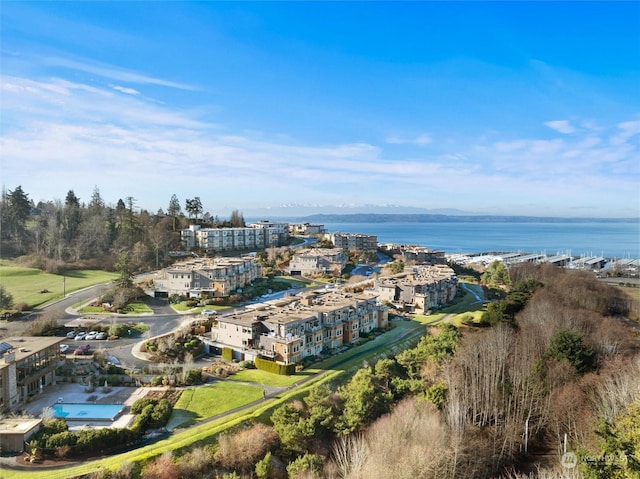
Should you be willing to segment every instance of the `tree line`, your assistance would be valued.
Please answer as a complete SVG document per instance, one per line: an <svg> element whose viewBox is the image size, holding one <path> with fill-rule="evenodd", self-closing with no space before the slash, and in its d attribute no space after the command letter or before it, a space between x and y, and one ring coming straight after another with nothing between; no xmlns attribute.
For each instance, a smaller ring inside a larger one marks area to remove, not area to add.
<svg viewBox="0 0 640 479"><path fill-rule="evenodd" d="M234 210L229 219L224 220L203 211L202 201L197 197L185 199L184 208L175 194L171 196L166 212L161 209L154 213L138 206L135 198L130 196L118 200L114 206L105 202L98 187L94 187L91 197L84 201L70 189L63 200L33 201L20 185L12 190L4 190L0 198L0 245L3 257L27 256L32 266L56 273L65 268L85 267L111 270L123 251L128 252L132 268L136 270L160 266L169 260L168 253L171 249L181 249L180 231L192 223L213 227L234 226L245 226L245 221L241 212Z"/></svg>

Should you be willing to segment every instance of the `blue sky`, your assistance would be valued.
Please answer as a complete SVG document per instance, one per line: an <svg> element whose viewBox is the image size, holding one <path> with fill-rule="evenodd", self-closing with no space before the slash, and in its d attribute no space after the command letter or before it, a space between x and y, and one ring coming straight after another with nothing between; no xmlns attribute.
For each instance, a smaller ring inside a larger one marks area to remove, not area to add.
<svg viewBox="0 0 640 479"><path fill-rule="evenodd" d="M10 190L20 185L34 201L64 198L69 188L87 202L96 185L109 204L131 195L146 210L166 209L173 193L181 200L200 196L206 212L222 216L237 208L245 212L287 204L314 205L401 205L432 209L451 208L480 213L555 216L640 217L640 2L432 2L254 2L1 2L0 7L0 148L3 186Z"/></svg>

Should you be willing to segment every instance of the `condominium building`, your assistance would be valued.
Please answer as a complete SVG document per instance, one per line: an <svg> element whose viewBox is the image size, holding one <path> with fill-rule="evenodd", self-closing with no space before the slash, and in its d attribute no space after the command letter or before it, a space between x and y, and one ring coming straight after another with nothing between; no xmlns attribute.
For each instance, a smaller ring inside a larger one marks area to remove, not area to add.
<svg viewBox="0 0 640 479"><path fill-rule="evenodd" d="M414 312L426 312L430 309L440 307L453 300L457 291L458 280L454 271L446 265L420 265L406 268L404 272L390 277L380 278L375 281L373 291L378 294L381 301L386 301Z"/></svg>
<svg viewBox="0 0 640 479"><path fill-rule="evenodd" d="M339 348L344 344L356 342L362 333L367 333L376 328L385 328L388 324L388 308L379 302L376 294L368 293L350 294L337 290L308 293L289 297L254 306L233 314L217 317L218 325L212 329L210 339L206 341L211 348L232 348L236 359L254 359L258 357L267 358L286 364L299 362L306 357L313 356Z"/></svg>
<svg viewBox="0 0 640 479"><path fill-rule="evenodd" d="M252 281L261 276L261 268L256 262L253 256L243 257L203 258L198 258L176 263L172 266L159 272L153 282L154 295L160 297L176 294L184 295L188 297L199 297L203 295L210 297L223 297L228 296Z"/></svg>
<svg viewBox="0 0 640 479"><path fill-rule="evenodd" d="M287 223L266 222L253 223L245 227L221 228L203 228L199 225L190 225L189 228L181 231L181 239L187 250L196 248L205 250L210 253L228 251L256 250L285 244L289 236Z"/></svg>
<svg viewBox="0 0 640 479"><path fill-rule="evenodd" d="M59 353L59 345L65 338L47 337L21 337L9 339L5 342L0 343L0 413L16 410L31 397L41 393L46 388L55 383L55 370L58 365Z"/></svg>
<svg viewBox="0 0 640 479"><path fill-rule="evenodd" d="M287 270L290 275L295 275L310 276L331 274L340 275L348 261L348 256L343 249L337 248L314 248L303 250L293 255L291 259Z"/></svg>
<svg viewBox="0 0 640 479"><path fill-rule="evenodd" d="M446 264L447 260L446 259L445 252L441 250L434 250L417 245L391 244L383 244L379 246L383 252L393 257L400 254L404 263L425 264Z"/></svg>
<svg viewBox="0 0 640 479"><path fill-rule="evenodd" d="M325 234L325 239L329 240L335 247L350 251L371 252L377 251L377 236L358 233L345 233L338 232L334 233Z"/></svg>
<svg viewBox="0 0 640 479"><path fill-rule="evenodd" d="M305 223L301 224L289 224L289 231L291 234L304 235L317 235L326 233L325 227L321 224L316 224Z"/></svg>

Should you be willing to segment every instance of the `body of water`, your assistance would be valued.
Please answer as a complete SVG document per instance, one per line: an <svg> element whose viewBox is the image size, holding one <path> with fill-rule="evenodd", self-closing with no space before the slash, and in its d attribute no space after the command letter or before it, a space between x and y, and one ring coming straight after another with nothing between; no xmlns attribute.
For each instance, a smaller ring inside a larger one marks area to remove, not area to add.
<svg viewBox="0 0 640 479"><path fill-rule="evenodd" d="M116 418L125 407L117 404L94 404L72 403L57 403L52 406L55 418L62 418L68 420L112 420Z"/></svg>
<svg viewBox="0 0 640 479"><path fill-rule="evenodd" d="M437 250L443 250L447 253L516 252L545 253L549 255L562 254L570 254L574 256L603 256L607 258L640 258L640 222L535 223L481 222L452 222L450 223L326 223L325 228L330 232L364 233L377 236L379 243L415 244Z"/></svg>

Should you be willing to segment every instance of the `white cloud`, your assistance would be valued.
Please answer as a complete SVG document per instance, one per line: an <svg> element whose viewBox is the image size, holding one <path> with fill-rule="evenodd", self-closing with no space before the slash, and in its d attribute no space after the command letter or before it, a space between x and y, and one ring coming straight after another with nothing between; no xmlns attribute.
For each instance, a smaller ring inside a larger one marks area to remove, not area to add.
<svg viewBox="0 0 640 479"><path fill-rule="evenodd" d="M615 135L610 138L610 143L617 145L626 143L629 139L637 135L640 135L640 120L636 121L632 121L622 122L617 125L618 129Z"/></svg>
<svg viewBox="0 0 640 479"><path fill-rule="evenodd" d="M490 191L491 200L512 204L515 197L523 202L544 201L570 206L601 200L603 205L615 202L615 196L631 198L638 184L638 145L629 140L638 132L639 122L623 122L605 129L597 136L585 131L557 139L524 138L501 139L497 133L483 138L460 137L442 152L427 152L419 147L432 139L425 134L394 142L416 147L404 157L391 157L392 150L362 142L327 144L301 144L288 138L238 132L206 119L206 111L182 111L149 101L140 95L115 93L119 84L101 88L54 78L41 81L5 76L0 83L3 92L3 116L7 119L0 138L0 149L3 153L3 181L9 189L21 184L34 200L61 197L71 187L82 197L88 197L96 184L107 198L134 195L140 205L151 210L165 206L173 192L181 198L199 195L214 214L220 201L238 208L243 204L262 205L287 201L385 203L427 205L435 199L447 198L453 207L481 208L476 197L465 197L464 192ZM83 196L79 184L88 188Z"/></svg>
<svg viewBox="0 0 640 479"><path fill-rule="evenodd" d="M139 95L140 92L132 88L124 87L116 85L110 85L111 88L120 92L131 95Z"/></svg>
<svg viewBox="0 0 640 479"><path fill-rule="evenodd" d="M42 63L49 66L63 67L92 74L111 79L130 83L145 84L149 84L178 89L185 90L198 90L193 86L153 77L136 72L105 64L86 59L76 60L58 57L48 57L41 59Z"/></svg>
<svg viewBox="0 0 640 479"><path fill-rule="evenodd" d="M421 146L427 145L433 141L431 135L424 133L414 137L406 138L395 136L388 137L385 141L390 144L405 144Z"/></svg>
<svg viewBox="0 0 640 479"><path fill-rule="evenodd" d="M576 129L572 126L568 120L556 120L554 121L550 121L543 123L548 127L558 132L565 134L571 134L576 132Z"/></svg>

